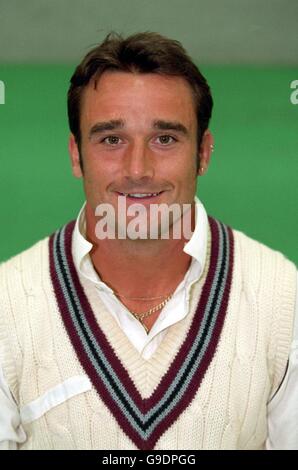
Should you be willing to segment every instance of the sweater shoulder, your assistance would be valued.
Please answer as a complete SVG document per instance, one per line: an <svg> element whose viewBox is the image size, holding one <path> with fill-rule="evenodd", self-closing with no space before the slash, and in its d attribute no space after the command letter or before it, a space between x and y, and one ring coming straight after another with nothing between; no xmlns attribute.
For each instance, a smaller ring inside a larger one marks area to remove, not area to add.
<svg viewBox="0 0 298 470"><path fill-rule="evenodd" d="M30 337L29 317L37 317L35 313L41 311L40 307L45 294L44 292L45 279L48 269L49 237L46 237L27 249L5 261L0 264L0 363L5 378L16 401L19 402L18 379L21 372L26 341L26 338Z"/></svg>
<svg viewBox="0 0 298 470"><path fill-rule="evenodd" d="M242 278L242 283L244 290L254 291L256 295L261 292L267 292L267 296L272 294L272 298L278 295L281 301L286 297L290 304L294 304L296 295L297 283L297 266L281 252L272 248L261 242L254 239L243 232L232 228L235 248L234 249L235 261L238 265Z"/></svg>
<svg viewBox="0 0 298 470"><path fill-rule="evenodd" d="M44 256L48 254L49 248L49 240L50 236L47 236L34 244L30 247L19 253L11 257L7 260L0 263L0 283L4 281L4 279L8 277L10 278L24 276L30 276L31 273L33 277L36 277L36 274Z"/></svg>
<svg viewBox="0 0 298 470"><path fill-rule="evenodd" d="M251 304L258 313L258 319L266 319L268 339L268 363L272 386L271 395L272 397L280 385L285 373L286 367L290 352L291 342L293 338L296 304L297 276L297 266L282 253L269 247L265 244L254 239L239 230L232 229L235 243L235 256L237 260L243 291L246 298L250 299Z"/></svg>
<svg viewBox="0 0 298 470"><path fill-rule="evenodd" d="M287 256L280 251L270 247L264 243L257 240L251 237L242 231L234 228L231 228L234 237L235 243L238 247L241 253L241 257L254 264L258 261L252 257L256 256L259 260L262 259L267 262L276 260L274 262L284 263L291 269L297 272L297 268L294 262L287 258Z"/></svg>
<svg viewBox="0 0 298 470"><path fill-rule="evenodd" d="M49 276L49 235L43 239L37 242L29 248L12 257L6 261L0 264L0 316L4 317L5 321L9 321L11 315L20 318L27 315L27 307L33 299L44 296L44 285L48 286L50 282L45 282Z"/></svg>

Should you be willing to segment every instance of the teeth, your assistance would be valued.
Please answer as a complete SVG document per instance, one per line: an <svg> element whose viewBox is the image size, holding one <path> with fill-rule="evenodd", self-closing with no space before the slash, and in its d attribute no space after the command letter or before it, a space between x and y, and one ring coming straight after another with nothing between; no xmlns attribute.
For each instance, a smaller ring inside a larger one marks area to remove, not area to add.
<svg viewBox="0 0 298 470"><path fill-rule="evenodd" d="M149 197L156 196L160 193L137 193L133 194L122 194L127 197L127 196L136 198Z"/></svg>
<svg viewBox="0 0 298 470"><path fill-rule="evenodd" d="M148 193L137 193L133 194L129 194L130 197L134 197L139 198L152 196L154 194Z"/></svg>

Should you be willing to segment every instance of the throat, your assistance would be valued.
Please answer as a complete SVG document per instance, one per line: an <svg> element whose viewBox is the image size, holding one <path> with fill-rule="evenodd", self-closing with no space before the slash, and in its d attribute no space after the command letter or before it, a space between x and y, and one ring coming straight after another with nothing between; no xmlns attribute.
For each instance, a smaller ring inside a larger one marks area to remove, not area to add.
<svg viewBox="0 0 298 470"><path fill-rule="evenodd" d="M183 251L181 246L174 251L170 250L151 257L146 253L142 257L140 253L136 256L127 255L123 250L118 251L111 249L106 250L101 244L97 249L91 251L91 258L94 268L103 282L105 282L112 290L123 294L127 297L151 297L164 296L174 291L185 275L191 263L191 257Z"/></svg>

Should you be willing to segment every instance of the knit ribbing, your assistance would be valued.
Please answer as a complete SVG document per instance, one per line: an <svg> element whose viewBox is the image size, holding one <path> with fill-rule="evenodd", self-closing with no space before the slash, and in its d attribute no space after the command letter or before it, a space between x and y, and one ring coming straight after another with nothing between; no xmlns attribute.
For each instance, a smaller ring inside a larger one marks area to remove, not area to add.
<svg viewBox="0 0 298 470"><path fill-rule="evenodd" d="M190 289L189 296L189 313L182 321L175 323L169 328L167 328L165 336L152 356L148 359L144 360L137 350L133 347L129 338L119 326L118 322L110 312L103 307L99 312L98 305L99 298L97 289L94 289L94 284L83 277L79 278L84 286L84 290L86 294L98 322L110 345L114 350L119 360L124 364L138 391L143 399L148 398L154 391L164 375L168 370L171 363L176 356L182 343L186 340L197 305L197 301L200 297L202 289L206 279L210 264L211 246L211 232L208 226L208 233L206 255L206 261L199 282L194 282Z"/></svg>
<svg viewBox="0 0 298 470"><path fill-rule="evenodd" d="M209 221L212 233L212 245L210 266L199 304L190 329L188 340L184 342L169 369L152 395L147 399L142 399L126 370L121 364L96 321L89 303L80 284L71 255L71 242L73 223L68 225L51 237L50 246L51 275L62 317L71 340L79 359L101 397L109 408L126 434L133 440L140 449L151 449L160 437L190 403L195 394L214 355L225 317L232 278L233 264L233 238L231 229L210 217Z"/></svg>

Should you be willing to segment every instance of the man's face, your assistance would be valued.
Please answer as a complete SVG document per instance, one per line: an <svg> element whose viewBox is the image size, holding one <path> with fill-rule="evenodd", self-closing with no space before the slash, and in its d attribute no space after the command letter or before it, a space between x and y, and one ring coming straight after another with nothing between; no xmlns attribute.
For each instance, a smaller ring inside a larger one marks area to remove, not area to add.
<svg viewBox="0 0 298 470"><path fill-rule="evenodd" d="M118 195L126 195L126 206L140 202L145 205L165 203L169 205L175 203L184 204L193 202L196 186L198 152L197 147L197 124L192 93L188 83L180 77L161 76L157 74L139 74L120 72L105 72L98 81L95 90L93 81L85 90L81 104L81 152L84 170L83 177L87 203L93 212L99 203L109 203L113 205L117 214ZM78 151L73 139L70 148L74 175L81 176L78 160ZM146 196L138 198L141 194Z"/></svg>

